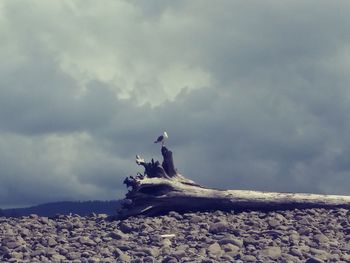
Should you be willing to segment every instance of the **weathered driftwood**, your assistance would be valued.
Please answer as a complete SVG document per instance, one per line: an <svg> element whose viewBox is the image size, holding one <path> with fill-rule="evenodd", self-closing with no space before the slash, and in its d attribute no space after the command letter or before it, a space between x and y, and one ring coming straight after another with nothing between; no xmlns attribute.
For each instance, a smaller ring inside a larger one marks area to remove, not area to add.
<svg viewBox="0 0 350 263"><path fill-rule="evenodd" d="M161 150L163 158L162 166L158 161L151 160L148 164L140 156L136 156L136 163L146 168L144 174L139 174L135 177L131 176L125 179L124 183L131 188L126 197L118 214L118 218L125 218L131 216L141 215L150 216L165 214L171 211L183 212L196 211L225 210L263 210L323 207L339 207L350 208L350 196L309 194L297 193L283 193L241 190L222 190L205 188L186 178L179 174L175 168L172 153L164 145Z"/></svg>

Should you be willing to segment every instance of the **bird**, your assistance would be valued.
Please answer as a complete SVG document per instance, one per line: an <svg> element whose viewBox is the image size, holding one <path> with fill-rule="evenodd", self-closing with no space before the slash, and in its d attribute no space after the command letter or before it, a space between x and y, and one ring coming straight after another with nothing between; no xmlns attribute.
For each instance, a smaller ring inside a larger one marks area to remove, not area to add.
<svg viewBox="0 0 350 263"><path fill-rule="evenodd" d="M154 143L158 143L161 142L162 146L164 145L165 141L166 138L167 140L168 136L168 135L166 131L164 131L163 134L158 137L156 141L154 141Z"/></svg>

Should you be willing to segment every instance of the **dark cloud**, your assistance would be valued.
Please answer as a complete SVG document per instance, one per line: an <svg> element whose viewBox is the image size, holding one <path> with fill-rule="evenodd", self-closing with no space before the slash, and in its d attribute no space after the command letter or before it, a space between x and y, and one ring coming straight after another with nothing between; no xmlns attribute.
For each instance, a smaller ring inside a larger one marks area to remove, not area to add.
<svg viewBox="0 0 350 263"><path fill-rule="evenodd" d="M11 75L4 75L0 73L0 111L1 129L5 131L10 131L18 133L40 134L41 133L72 132L97 128L109 120L115 112L118 106L115 94L111 91L107 85L98 81L93 81L87 84L85 91L81 91L77 82L68 75L61 72L57 64L51 61L45 61L45 57L36 57L31 58L30 63L26 63L17 68Z"/></svg>
<svg viewBox="0 0 350 263"><path fill-rule="evenodd" d="M159 147L152 142L164 129L170 134L168 145L174 151L176 166L185 176L210 187L258 190L350 194L347 186L350 182L348 159L350 145L349 134L350 99L348 70L349 66L348 2L342 2L336 6L323 1L306 3L299 1L281 4L277 1L242 3L223 1L215 6L204 1L160 1L145 2L107 1L103 5L83 1L70 4L53 1L50 5L35 6L35 2L27 2L24 9L21 1L9 1L0 8L2 15L0 31L6 38L0 41L0 56L4 62L0 67L0 206L24 205L58 200L99 199L121 198L126 191L122 183L124 177L142 170L134 164L134 156L139 153L147 159L160 157Z"/></svg>

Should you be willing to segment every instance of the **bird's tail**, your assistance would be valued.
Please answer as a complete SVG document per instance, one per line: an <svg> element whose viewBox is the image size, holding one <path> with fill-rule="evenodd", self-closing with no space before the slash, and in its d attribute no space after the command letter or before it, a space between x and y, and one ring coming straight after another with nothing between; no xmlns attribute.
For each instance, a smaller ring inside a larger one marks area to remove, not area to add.
<svg viewBox="0 0 350 263"><path fill-rule="evenodd" d="M158 141L154 141L154 143L158 143Z"/></svg>

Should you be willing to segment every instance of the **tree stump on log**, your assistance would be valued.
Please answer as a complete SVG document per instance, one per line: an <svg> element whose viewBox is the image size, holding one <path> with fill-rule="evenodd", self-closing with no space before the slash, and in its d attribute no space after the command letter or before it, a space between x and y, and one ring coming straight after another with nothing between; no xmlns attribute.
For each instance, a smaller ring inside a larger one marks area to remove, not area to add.
<svg viewBox="0 0 350 263"><path fill-rule="evenodd" d="M300 193L283 193L256 191L240 190L224 190L212 189L201 186L179 174L176 169L174 164L172 152L162 145L161 151L163 158L162 164L158 161L145 162L140 156L136 155L136 163L144 167L145 170L143 174L140 173L136 176L129 176L124 181L125 185L130 189L122 203L122 208L118 211L117 218L121 219L136 215L153 216L165 214L171 211L186 212L221 210L227 211L234 210L261 210L265 211L272 210L282 210L298 208L318 208L337 207L350 208L350 196L310 194Z"/></svg>

